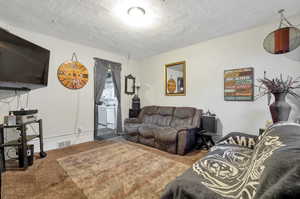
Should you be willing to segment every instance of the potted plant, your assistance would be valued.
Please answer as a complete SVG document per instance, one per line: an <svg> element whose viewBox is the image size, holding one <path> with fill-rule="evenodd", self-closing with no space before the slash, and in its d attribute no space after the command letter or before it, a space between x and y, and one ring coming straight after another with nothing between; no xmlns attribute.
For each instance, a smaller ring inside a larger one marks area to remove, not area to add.
<svg viewBox="0 0 300 199"><path fill-rule="evenodd" d="M286 80L283 79L282 74L281 74L279 78L277 77L272 79L268 79L265 74L263 79L258 79L259 84L260 82L259 89L259 97L261 97L267 95L268 97L268 103L270 110L273 122L274 123L276 123L280 121L287 121L289 117L291 111L291 107L286 101L286 97L287 95L291 95L297 98L300 98L300 97L294 90L300 88L300 84L299 77L295 78L288 76ZM270 106L271 97L271 94L274 96L275 100Z"/></svg>

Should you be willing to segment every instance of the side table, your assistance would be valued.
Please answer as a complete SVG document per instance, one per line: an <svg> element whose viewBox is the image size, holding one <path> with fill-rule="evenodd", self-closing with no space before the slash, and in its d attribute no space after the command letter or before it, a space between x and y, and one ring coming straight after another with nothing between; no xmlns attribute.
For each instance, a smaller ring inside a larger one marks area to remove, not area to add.
<svg viewBox="0 0 300 199"><path fill-rule="evenodd" d="M141 109L129 109L129 118L137 118L138 117L140 112L141 112Z"/></svg>

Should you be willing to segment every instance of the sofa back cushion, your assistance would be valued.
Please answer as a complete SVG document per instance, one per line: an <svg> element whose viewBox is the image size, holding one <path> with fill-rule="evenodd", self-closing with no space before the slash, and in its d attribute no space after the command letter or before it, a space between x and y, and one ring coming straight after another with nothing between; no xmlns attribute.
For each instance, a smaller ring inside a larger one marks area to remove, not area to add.
<svg viewBox="0 0 300 199"><path fill-rule="evenodd" d="M185 107L177 107L174 112L172 121L171 122L171 127L177 128L184 127L191 127L193 123L194 115L195 117L196 110L195 108Z"/></svg>
<svg viewBox="0 0 300 199"><path fill-rule="evenodd" d="M191 128L199 127L202 110L198 110L194 108L188 107L178 107L158 106L144 106L139 116L139 120L146 124L154 124L160 126L170 126L175 128L186 127L193 127Z"/></svg>
<svg viewBox="0 0 300 199"><path fill-rule="evenodd" d="M193 118L192 124L192 128L193 127L199 128L201 125L201 119L203 112L203 110L201 109L197 109L195 112L195 114Z"/></svg>
<svg viewBox="0 0 300 199"><path fill-rule="evenodd" d="M155 124L157 120L158 108L157 106L144 106L139 116L139 118L143 123L148 124Z"/></svg>
<svg viewBox="0 0 300 199"><path fill-rule="evenodd" d="M158 113L156 117L155 124L157 124L159 126L170 126L171 121L173 116L173 114L175 107L159 107L158 109Z"/></svg>

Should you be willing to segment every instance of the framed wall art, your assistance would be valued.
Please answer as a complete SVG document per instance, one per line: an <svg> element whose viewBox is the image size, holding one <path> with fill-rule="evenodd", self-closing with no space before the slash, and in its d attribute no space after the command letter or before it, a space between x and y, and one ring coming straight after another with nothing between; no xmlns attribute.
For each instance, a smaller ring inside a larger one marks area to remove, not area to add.
<svg viewBox="0 0 300 199"><path fill-rule="evenodd" d="M135 94L135 90L136 86L135 84L136 78L130 74L126 76L125 77L125 94L131 95Z"/></svg>
<svg viewBox="0 0 300 199"><path fill-rule="evenodd" d="M224 71L224 100L227 101L253 101L254 99L254 68L248 67L250 68L243 68L227 70Z"/></svg>
<svg viewBox="0 0 300 199"><path fill-rule="evenodd" d="M180 62L179 62L168 64L165 65L165 94L168 96L185 96L186 94L186 62L184 61Z"/></svg>

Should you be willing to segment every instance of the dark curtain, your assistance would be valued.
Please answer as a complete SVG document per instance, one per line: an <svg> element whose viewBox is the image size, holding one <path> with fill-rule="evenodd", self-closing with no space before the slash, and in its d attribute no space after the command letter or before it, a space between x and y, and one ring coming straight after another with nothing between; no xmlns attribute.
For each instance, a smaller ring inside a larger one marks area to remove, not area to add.
<svg viewBox="0 0 300 199"><path fill-rule="evenodd" d="M107 61L96 58L94 58L95 62L94 75L95 81L94 79L95 84L94 87L95 103L98 104L102 95L103 91L105 87L105 83L108 69L109 65L109 64Z"/></svg>
<svg viewBox="0 0 300 199"><path fill-rule="evenodd" d="M115 94L117 98L118 102L117 119L117 132L122 132L122 120L121 97L121 64L117 63L111 63L111 67L112 77L114 84Z"/></svg>

